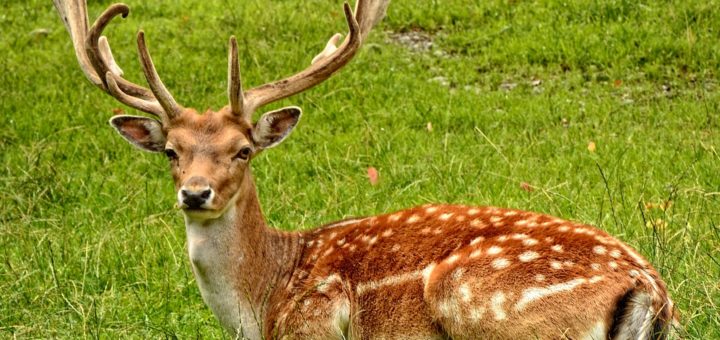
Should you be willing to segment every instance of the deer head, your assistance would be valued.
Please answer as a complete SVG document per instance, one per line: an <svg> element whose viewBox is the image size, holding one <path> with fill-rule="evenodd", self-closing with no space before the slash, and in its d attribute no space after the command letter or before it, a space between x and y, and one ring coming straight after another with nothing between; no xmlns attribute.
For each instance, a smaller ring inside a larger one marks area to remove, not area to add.
<svg viewBox="0 0 720 340"><path fill-rule="evenodd" d="M169 160L177 194L178 206L183 209L188 217L200 219L214 218L222 214L241 193L251 179L249 163L255 155L282 142L296 125L301 115L301 108L289 107L265 113L256 122L252 121L253 113L260 107L306 90L324 81L350 61L375 23L384 15L387 1L369 1L359 0L354 11L345 2L344 11L349 30L343 42L337 47L341 34L335 34L329 41L325 49L313 59L311 65L295 75L247 90L243 90L238 63L238 45L234 36L229 39L228 72L228 90L229 104L218 111L208 111L201 115L197 111L178 104L160 79L147 48L143 30L137 33L137 45L143 70L149 89L126 80L114 59L107 38L101 34L111 20L119 15L126 18L130 8L124 4L114 4L108 7L88 29L86 0L53 0L72 38L78 61L85 75L92 83L124 104L155 116L151 118L142 116L120 115L110 118L110 124L131 144L145 151L165 153Z"/></svg>

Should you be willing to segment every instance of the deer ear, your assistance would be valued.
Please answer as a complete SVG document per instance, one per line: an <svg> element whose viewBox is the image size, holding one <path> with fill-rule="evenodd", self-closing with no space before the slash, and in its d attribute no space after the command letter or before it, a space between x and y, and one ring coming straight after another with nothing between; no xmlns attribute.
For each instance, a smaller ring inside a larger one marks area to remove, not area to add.
<svg viewBox="0 0 720 340"><path fill-rule="evenodd" d="M263 114L259 120L255 124L252 131L252 138L258 148L265 149L270 148L277 145L285 139L297 124L301 115L301 108L292 106L283 108Z"/></svg>
<svg viewBox="0 0 720 340"><path fill-rule="evenodd" d="M111 118L109 122L119 134L133 145L145 151L156 152L164 151L166 143L166 138L163 132L161 123L157 120L140 116L118 115Z"/></svg>

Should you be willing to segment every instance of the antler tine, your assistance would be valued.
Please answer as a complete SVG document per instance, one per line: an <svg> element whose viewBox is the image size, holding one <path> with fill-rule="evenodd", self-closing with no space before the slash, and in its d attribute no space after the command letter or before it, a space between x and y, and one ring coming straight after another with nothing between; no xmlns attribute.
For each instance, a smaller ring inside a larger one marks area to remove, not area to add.
<svg viewBox="0 0 720 340"><path fill-rule="evenodd" d="M228 95L232 114L239 116L243 116L243 104L244 100L241 81L238 58L238 45L235 37L231 36L229 43L228 66ZM251 117L242 117L249 121Z"/></svg>
<svg viewBox="0 0 720 340"><path fill-rule="evenodd" d="M88 59L98 75L103 75L108 71L113 71L109 65L115 64L114 59L111 61L104 57L112 55L111 50L106 38L101 35L105 28L116 16L121 15L123 19L128 15L130 10L128 6L124 4L118 3L110 6L98 17L88 31L87 36L84 42L85 49ZM117 81L123 91L134 96L139 96L146 99L154 99L152 93L146 88L130 82L118 76ZM105 46L101 46L101 40L105 40ZM107 83L104 81L104 87L107 91Z"/></svg>
<svg viewBox="0 0 720 340"><path fill-rule="evenodd" d="M107 66L112 73L122 77L123 71L117 64L112 53L109 43L106 36L101 36L99 40L99 47L101 58L107 62Z"/></svg>
<svg viewBox="0 0 720 340"><path fill-rule="evenodd" d="M84 74L92 83L128 106L161 117L165 122L175 113L166 113L165 107L157 98L157 94L151 90L122 78L123 73L113 57L111 48L106 37L101 34L110 21L119 15L125 18L129 13L129 7L124 4L113 4L103 11L90 28L87 16L87 5L86 0L53 0L55 6L61 17L66 28L70 34L78 62ZM178 108L177 103L172 108ZM163 100L167 99L163 95Z"/></svg>
<svg viewBox="0 0 720 340"><path fill-rule="evenodd" d="M360 26L361 38L364 41L367 35L376 24L384 17L390 1L357 1L355 9L355 15Z"/></svg>
<svg viewBox="0 0 720 340"><path fill-rule="evenodd" d="M131 96L121 90L118 84L119 77L109 70L104 77L108 85L108 89L111 95L112 95L122 103L142 111L154 114L163 119L165 119L163 108L157 101L152 101L144 100L140 98ZM168 123L164 121L163 123Z"/></svg>
<svg viewBox="0 0 720 340"><path fill-rule="evenodd" d="M383 16L390 0L376 0L372 1L358 0L354 15L349 3L344 3L344 10L349 30L348 34L340 47L336 48L336 44L339 39L338 35L333 36L324 50L316 57L308 68L290 77L260 86L246 91L244 97L243 115L249 118L256 108L298 93L310 88L324 81L350 61L375 23L379 21Z"/></svg>
<svg viewBox="0 0 720 340"><path fill-rule="evenodd" d="M147 81L155 97L164 110L167 117L162 117L171 120L176 114L180 112L181 108L174 99L162 82L157 72L147 49L143 31L139 31L137 35L137 44L143 70Z"/></svg>

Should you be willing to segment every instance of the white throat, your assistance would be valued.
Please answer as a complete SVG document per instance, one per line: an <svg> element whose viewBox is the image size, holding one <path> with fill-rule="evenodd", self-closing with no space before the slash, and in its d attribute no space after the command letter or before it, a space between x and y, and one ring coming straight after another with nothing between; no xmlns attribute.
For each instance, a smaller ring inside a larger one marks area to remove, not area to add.
<svg viewBox="0 0 720 340"><path fill-rule="evenodd" d="M260 315L256 315L253 311L257 310L249 300L248 293L238 291L239 284L237 270L245 265L244 253L237 251L239 236L235 225L237 209L233 203L231 208L215 220L197 220L185 215L187 240L189 256L195 278L204 301L210 308L226 330L239 338L260 339Z"/></svg>

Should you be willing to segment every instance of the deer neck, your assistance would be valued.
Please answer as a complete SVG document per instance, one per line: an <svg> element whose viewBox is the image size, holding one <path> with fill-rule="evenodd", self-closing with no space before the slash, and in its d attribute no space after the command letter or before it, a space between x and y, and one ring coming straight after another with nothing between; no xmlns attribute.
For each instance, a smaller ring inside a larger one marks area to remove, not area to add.
<svg viewBox="0 0 720 340"><path fill-rule="evenodd" d="M285 232L269 228L266 224L261 209L253 180L248 169L243 180L243 185L225 213L215 219L198 221L186 216L186 229L188 241L188 251L193 271L204 301L208 305L224 327L233 334L253 339L259 338L262 331L267 302L276 288L284 288L300 256L302 246L298 234Z"/></svg>

